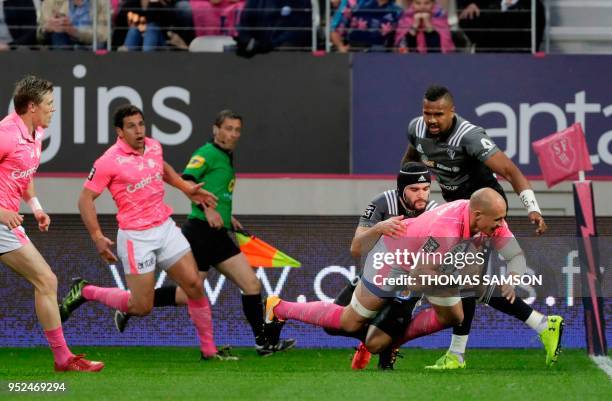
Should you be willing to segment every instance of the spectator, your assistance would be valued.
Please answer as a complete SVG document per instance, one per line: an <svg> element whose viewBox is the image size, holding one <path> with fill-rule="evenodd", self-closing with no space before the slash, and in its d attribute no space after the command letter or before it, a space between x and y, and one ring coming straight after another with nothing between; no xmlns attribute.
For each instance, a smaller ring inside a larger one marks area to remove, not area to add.
<svg viewBox="0 0 612 401"><path fill-rule="evenodd" d="M4 18L9 31L11 39L7 45L11 47L18 47L27 46L32 47L37 45L37 12L34 4L32 0L4 0L3 3Z"/></svg>
<svg viewBox="0 0 612 401"><path fill-rule="evenodd" d="M395 31L402 10L394 1L386 0L364 0L358 2L353 7L345 9L342 20L335 31L331 35L331 41L335 45L339 52L347 52L352 49L363 49L380 50L390 48L393 46Z"/></svg>
<svg viewBox="0 0 612 401"><path fill-rule="evenodd" d="M454 51L455 48L451 36L447 15L443 8L433 0L414 0L411 5L406 8L400 18L395 38L395 46L403 53L417 50L419 53L436 52L448 53Z"/></svg>
<svg viewBox="0 0 612 401"><path fill-rule="evenodd" d="M250 57L258 53L266 53L278 47L308 47L311 43L311 27L312 21L311 12L311 4L309 0L247 0L241 14L238 28L237 45L237 53L242 56Z"/></svg>
<svg viewBox="0 0 612 401"><path fill-rule="evenodd" d="M239 20L240 14L245 5L245 0L191 0L191 4L193 11L193 18L196 34L196 36L227 35L236 36L235 27Z"/></svg>
<svg viewBox="0 0 612 401"><path fill-rule="evenodd" d="M123 46L120 50L137 51L141 50L146 52L158 50L166 45L167 31L174 25L175 17L174 0L126 0L124 7L128 10L127 17L127 21L128 29Z"/></svg>
<svg viewBox="0 0 612 401"><path fill-rule="evenodd" d="M476 52L531 52L531 0L457 0L457 7L459 11L459 24L476 48ZM538 49L543 37L545 22L544 6L540 0L536 0L536 50Z"/></svg>
<svg viewBox="0 0 612 401"><path fill-rule="evenodd" d="M94 37L94 15L96 15L96 31L98 48L103 48L108 38L108 30L107 21L109 4L108 0L45 0L42 4L42 8L38 26L38 39L56 49L62 49L92 46ZM95 14L92 4L96 7Z"/></svg>

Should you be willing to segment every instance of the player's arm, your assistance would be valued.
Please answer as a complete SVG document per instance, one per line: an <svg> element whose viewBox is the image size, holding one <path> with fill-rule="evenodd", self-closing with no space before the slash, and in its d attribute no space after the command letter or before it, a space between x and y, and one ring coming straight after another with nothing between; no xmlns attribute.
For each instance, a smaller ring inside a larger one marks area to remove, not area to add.
<svg viewBox="0 0 612 401"><path fill-rule="evenodd" d="M407 135L408 141L408 145L401 162L401 167L407 162L421 162L421 157L419 153L416 149L416 131L417 117L408 124Z"/></svg>
<svg viewBox="0 0 612 401"><path fill-rule="evenodd" d="M193 182L185 180L179 176L172 166L171 166L166 162L164 162L163 174L163 178L165 182L181 191L192 201L197 204L202 204L211 207L216 207L217 196L201 188L204 184L204 182L197 184Z"/></svg>
<svg viewBox="0 0 612 401"><path fill-rule="evenodd" d="M386 220L381 221L370 227L362 226L357 227L354 237L351 244L351 255L355 258L359 258L371 250L383 234L395 238L400 235L403 230L401 222L404 218L404 216L393 216Z"/></svg>
<svg viewBox="0 0 612 401"><path fill-rule="evenodd" d="M406 164L405 163L410 161L419 162L421 161L420 155L413 145L412 144L408 144L408 146L402 159L402 165Z"/></svg>
<svg viewBox="0 0 612 401"><path fill-rule="evenodd" d="M511 237L509 238L502 238L494 240L494 246L506 262L507 266L507 274L510 275L522 276L527 271L527 265L525 255L516 238ZM501 288L502 295L512 303L513 303L516 297L513 286L505 283Z"/></svg>
<svg viewBox="0 0 612 401"><path fill-rule="evenodd" d="M508 180L519 197L527 209L529 218L532 222L538 226L535 232L539 235L543 233L547 230L547 226L545 222L533 191L528 180L513 162L503 152L499 151L491 156L484 162L492 171Z"/></svg>
<svg viewBox="0 0 612 401"><path fill-rule="evenodd" d="M119 261L112 251L111 247L115 243L104 235L100 226L97 216L97 212L95 206L95 201L100 194L88 188L83 188L79 197L78 206L81 217L94 243L99 254L106 262L111 263Z"/></svg>
<svg viewBox="0 0 612 401"><path fill-rule="evenodd" d="M34 181L32 180L28 185L22 196L24 200L30 208L34 216L38 223L39 230L43 232L48 231L51 220L47 213L45 213L42 206L35 193Z"/></svg>

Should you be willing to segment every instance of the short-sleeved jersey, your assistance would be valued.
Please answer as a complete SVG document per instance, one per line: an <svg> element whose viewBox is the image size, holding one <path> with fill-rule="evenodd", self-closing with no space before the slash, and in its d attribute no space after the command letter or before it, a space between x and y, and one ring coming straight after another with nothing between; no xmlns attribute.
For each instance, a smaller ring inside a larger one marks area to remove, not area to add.
<svg viewBox="0 0 612 401"><path fill-rule="evenodd" d="M101 194L107 187L118 208L117 219L119 227L124 230L144 230L162 225L170 216L173 210L164 201L165 191L163 177L164 165L162 147L158 141L147 137L145 141L145 149L142 155L135 150L120 138L96 161L85 183L84 187Z"/></svg>
<svg viewBox="0 0 612 401"><path fill-rule="evenodd" d="M380 222L394 216L402 215L407 218L416 217L421 213L413 210L409 210L405 208L403 202L400 201L398 195L398 189L388 190L380 194L372 200L360 218L358 226L363 227L371 227ZM438 206L437 202L433 200L429 200L424 211L430 210Z"/></svg>
<svg viewBox="0 0 612 401"><path fill-rule="evenodd" d="M216 210L221 216L225 227L230 229L231 225L232 204L235 181L235 172L233 166L233 161L232 154L221 148L212 142L208 142L194 152L186 167L183 172L183 178L193 180L197 183L204 182L203 188L217 196L218 198ZM206 221L206 217L204 212L200 206L192 202L189 218L194 219L200 219Z"/></svg>
<svg viewBox="0 0 612 401"><path fill-rule="evenodd" d="M489 236L479 233L473 236L470 229L470 215L469 200L457 200L439 206L422 214L415 218L402 220L405 230L401 238L396 239L386 236L381 237L371 252L393 252L406 249L410 252L439 253L443 254L452 251L454 247L467 240L490 240L492 247L499 251L507 244L508 240L514 237L506 222Z"/></svg>
<svg viewBox="0 0 612 401"><path fill-rule="evenodd" d="M0 207L17 212L19 208L23 194L33 179L34 174L39 167L41 154L41 145L44 132L43 128L37 127L32 136L24 122L18 114L13 112L0 121Z"/></svg>
<svg viewBox="0 0 612 401"><path fill-rule="evenodd" d="M487 134L483 128L472 124L458 115L455 115L453 125L447 134L433 135L429 133L422 117L415 118L409 124L407 133L409 142L420 155L421 162L427 166L436 176L444 197L448 201L460 199L467 199L472 193L481 188L491 187L503 193L492 171L484 162L500 150Z"/></svg>

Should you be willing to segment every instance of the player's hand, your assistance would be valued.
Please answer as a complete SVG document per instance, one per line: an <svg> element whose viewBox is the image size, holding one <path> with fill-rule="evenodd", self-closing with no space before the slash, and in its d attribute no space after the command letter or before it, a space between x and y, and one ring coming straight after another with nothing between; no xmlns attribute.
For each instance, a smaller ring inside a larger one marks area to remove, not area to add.
<svg viewBox="0 0 612 401"><path fill-rule="evenodd" d="M231 218L231 223L234 230L234 231L243 230L243 227L241 223L233 216Z"/></svg>
<svg viewBox="0 0 612 401"><path fill-rule="evenodd" d="M0 223L5 225L11 230L19 226L23 223L23 218L24 216L16 212L4 209L0 209Z"/></svg>
<svg viewBox="0 0 612 401"><path fill-rule="evenodd" d="M480 16L480 9L475 3L471 3L459 14L459 19L467 19L471 20L475 18Z"/></svg>
<svg viewBox="0 0 612 401"><path fill-rule="evenodd" d="M51 220L49 216L42 210L37 210L34 212L34 216L38 223L39 231L44 232L48 231Z"/></svg>
<svg viewBox="0 0 612 401"><path fill-rule="evenodd" d="M114 242L105 236L101 236L93 240L95 244L97 250L99 254L102 258L104 260L108 263L118 262L118 259L112 251L111 248L114 244Z"/></svg>
<svg viewBox="0 0 612 401"><path fill-rule="evenodd" d="M536 231L536 235L541 235L547 231L547 226L542 215L537 212L533 211L529 213L528 217L532 223L537 225Z"/></svg>
<svg viewBox="0 0 612 401"><path fill-rule="evenodd" d="M502 296L506 298L511 304L513 304L516 298L516 296L515 291L513 286L508 284L505 284L501 286L501 292Z"/></svg>
<svg viewBox="0 0 612 401"><path fill-rule="evenodd" d="M402 216L395 216L383 221L376 224L377 232L381 235L385 235L389 236L394 239L397 239L402 234L404 230L404 226L401 222L404 218L403 214Z"/></svg>
<svg viewBox="0 0 612 401"><path fill-rule="evenodd" d="M211 208L215 208L217 205L217 197L210 192L201 188L205 184L202 182L198 184L190 184L189 187L185 193L187 197L195 203L199 204L203 204Z"/></svg>
<svg viewBox="0 0 612 401"><path fill-rule="evenodd" d="M205 208L205 214L210 227L216 229L220 229L224 225L222 219L220 215L215 209L211 208Z"/></svg>

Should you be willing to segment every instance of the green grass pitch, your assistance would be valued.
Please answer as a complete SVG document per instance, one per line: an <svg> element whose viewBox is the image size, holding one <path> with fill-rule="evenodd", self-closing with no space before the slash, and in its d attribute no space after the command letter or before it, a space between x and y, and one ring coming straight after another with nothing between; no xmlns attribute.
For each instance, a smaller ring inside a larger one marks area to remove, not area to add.
<svg viewBox="0 0 612 401"><path fill-rule="evenodd" d="M298 349L266 358L257 357L252 349L238 349L234 352L243 359L237 362L199 361L199 352L196 348L110 347L92 348L75 348L80 352L87 352L89 358L106 361L106 368L99 374L52 373L50 351L43 348L0 348L0 399L21 400L187 400L247 400L284 401L303 400L324 401L328 400L375 401L391 400L446 401L475 400L497 401L512 400L523 401L612 400L612 381L588 359L583 350L564 350L556 367L545 368L543 350L469 350L467 370L442 373L424 371L423 366L434 362L441 354L441 350L405 349L393 372L376 371L376 356L365 371L350 371L351 349ZM18 394L7 392L8 382L66 382L66 393Z"/></svg>

